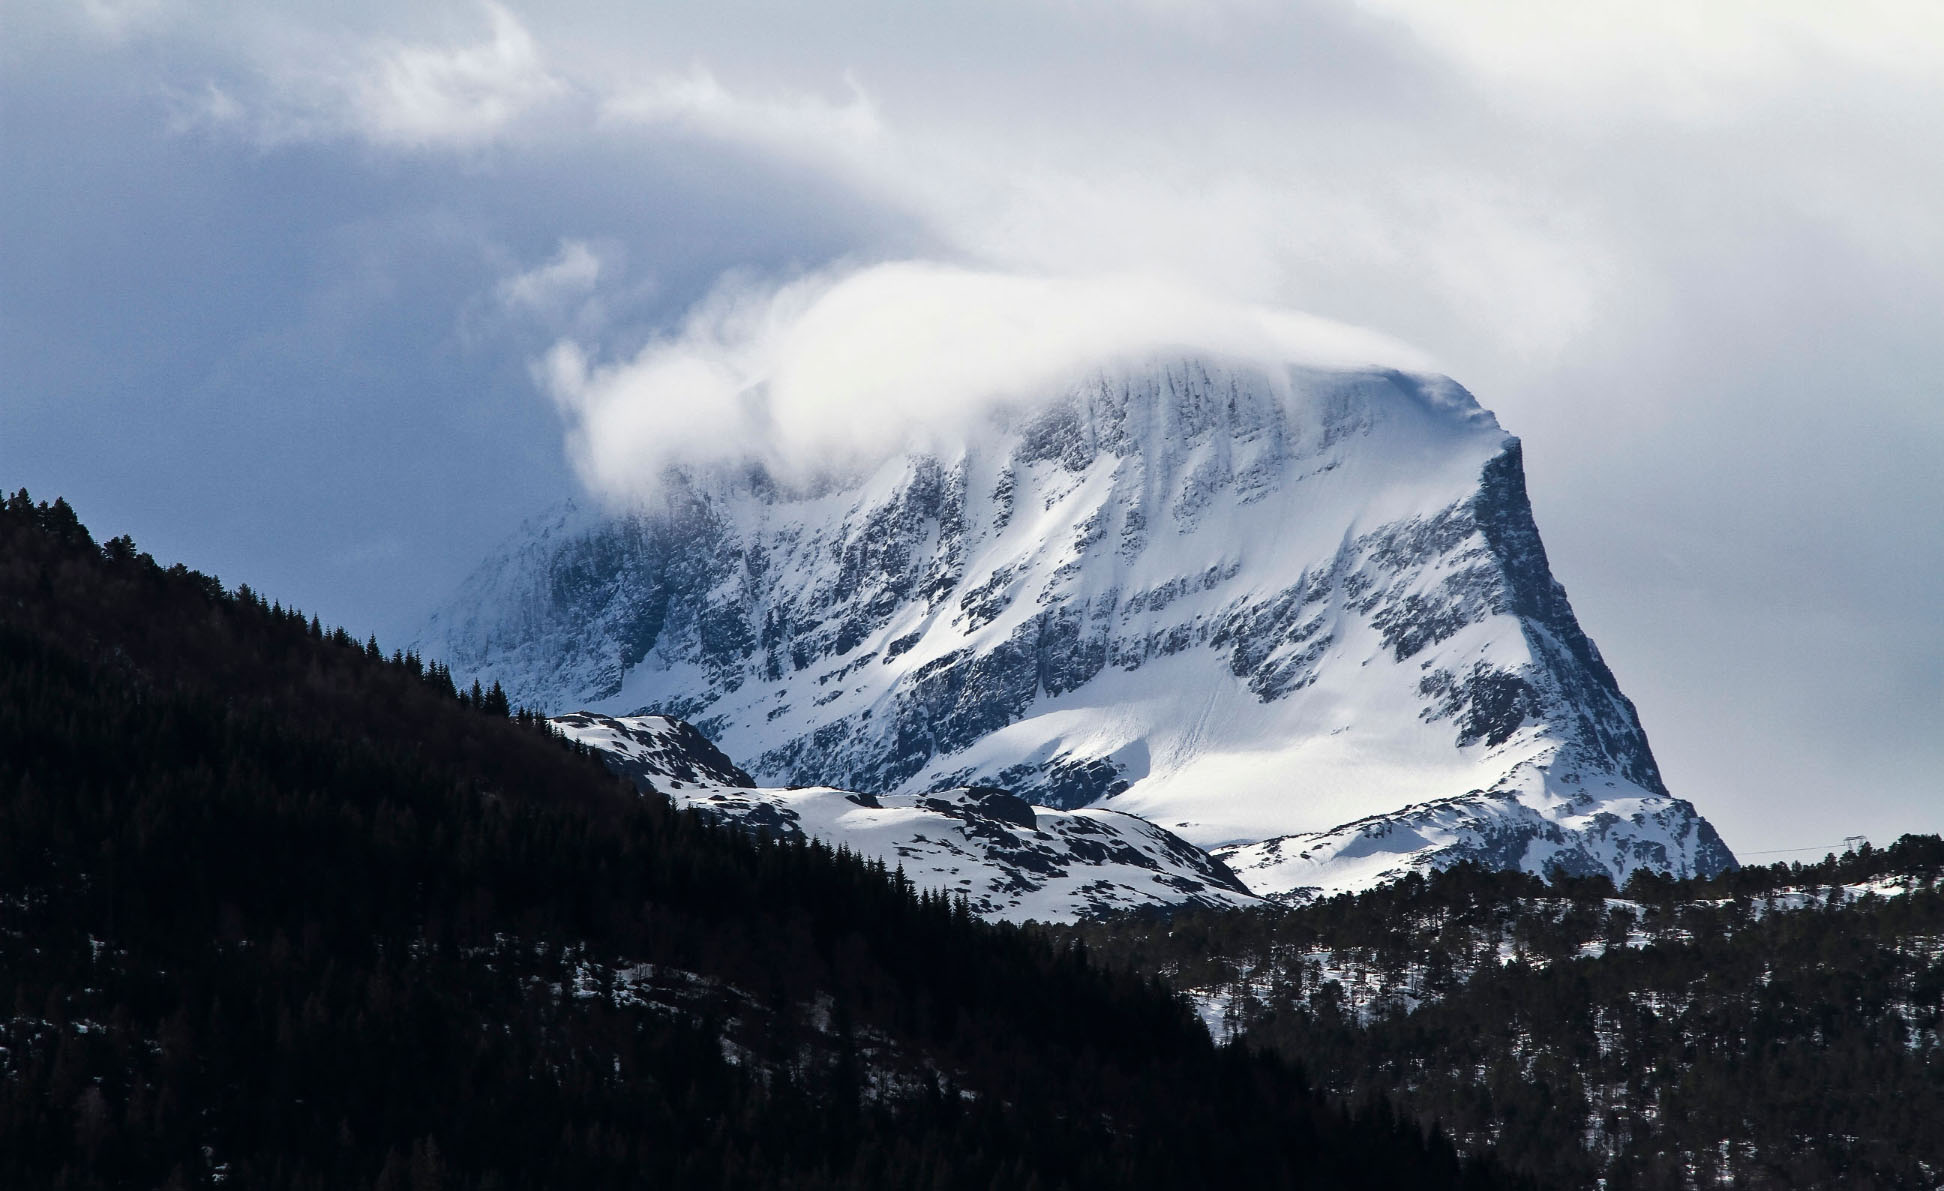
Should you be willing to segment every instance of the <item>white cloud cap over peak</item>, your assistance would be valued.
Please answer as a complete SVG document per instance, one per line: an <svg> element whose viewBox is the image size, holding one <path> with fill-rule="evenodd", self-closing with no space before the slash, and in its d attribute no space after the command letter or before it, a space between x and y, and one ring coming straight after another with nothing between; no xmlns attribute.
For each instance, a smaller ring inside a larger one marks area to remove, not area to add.
<svg viewBox="0 0 1944 1191"><path fill-rule="evenodd" d="M1156 355L1202 355L1276 368L1283 366L1432 368L1422 353L1379 334L1298 313L1221 300L1181 285L1145 277L1060 278L1007 274L911 260L813 276L780 286L726 285L690 313L679 333L653 341L627 361L596 365L575 341L557 343L537 372L569 421L570 453L585 483L609 500L625 504L654 492L668 465L758 460L787 475L868 461L915 444L946 442L993 412L1048 397L1092 369Z"/></svg>

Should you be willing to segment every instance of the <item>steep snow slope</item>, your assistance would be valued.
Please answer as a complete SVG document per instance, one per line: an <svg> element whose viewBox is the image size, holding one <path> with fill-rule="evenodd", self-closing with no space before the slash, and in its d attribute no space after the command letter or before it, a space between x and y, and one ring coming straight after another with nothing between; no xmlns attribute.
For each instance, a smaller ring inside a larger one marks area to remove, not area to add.
<svg viewBox="0 0 1944 1191"><path fill-rule="evenodd" d="M901 795L986 783L1059 808L1111 801L1204 846L1245 845L1228 858L1257 892L1356 886L1466 857L1538 870L1715 872L1733 859L1691 805L1668 796L1634 712L1551 577L1526 497L1519 445L1453 381L1391 372L1322 372L1180 360L1101 372L950 451L893 458L874 471L789 490L759 470L669 475L662 504L618 517L568 509L529 528L433 619L421 644L464 675L500 680L518 701L619 713L650 709L688 717L766 783L825 783Z"/></svg>
<svg viewBox="0 0 1944 1191"><path fill-rule="evenodd" d="M830 788L758 788L697 730L683 721L659 716L616 718L575 712L552 721L564 734L601 751L615 770L685 806L786 837L806 834L901 869L918 888L964 895L975 913L997 920L1067 922L1115 911L1187 905L1229 909L1258 901L1209 855L1142 819L1105 809L1061 810L1030 804L1000 789L962 788L924 794L878 796Z"/></svg>

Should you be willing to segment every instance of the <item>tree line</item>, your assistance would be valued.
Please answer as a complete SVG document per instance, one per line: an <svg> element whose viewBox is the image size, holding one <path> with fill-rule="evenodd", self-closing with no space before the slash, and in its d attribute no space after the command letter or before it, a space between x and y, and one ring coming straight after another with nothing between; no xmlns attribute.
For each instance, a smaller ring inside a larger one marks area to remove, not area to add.
<svg viewBox="0 0 1944 1191"><path fill-rule="evenodd" d="M65 502L36 502L20 491L0 505L0 1006L0 1185L56 1187L485 1188L548 1187L1159 1187L1247 1181L1251 1186L1480 1188L1525 1185L1381 1098L1356 1107L1316 1091L1289 1062L1245 1047L1220 1048L1158 979L1103 967L1080 943L975 920L960 902L916 893L895 872L816 842L751 836L644 798L497 688L458 687L448 670L180 566L161 566L123 537L98 545Z"/></svg>
<svg viewBox="0 0 1944 1191"><path fill-rule="evenodd" d="M1944 1176L1944 890L1944 839L1909 835L1887 848L1864 847L1820 862L1744 868L1702 881L1639 873L1620 891L1608 879L1491 871L1470 864L1297 908L1124 919L1047 932L1053 940L1080 939L1098 956L1132 973L1162 976L1209 1004L1216 1029L1302 1065L1319 1086L1352 1101L1381 1094L1546 1185L1573 1188L1936 1188Z"/></svg>

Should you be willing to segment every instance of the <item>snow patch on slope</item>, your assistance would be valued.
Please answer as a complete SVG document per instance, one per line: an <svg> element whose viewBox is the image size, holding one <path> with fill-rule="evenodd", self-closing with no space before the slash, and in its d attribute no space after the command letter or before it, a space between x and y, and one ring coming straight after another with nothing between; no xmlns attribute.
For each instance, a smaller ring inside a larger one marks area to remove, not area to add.
<svg viewBox="0 0 1944 1191"><path fill-rule="evenodd" d="M1555 772L1530 763L1518 767L1495 789L1402 808L1319 832L1295 834L1213 850L1250 888L1298 903L1322 894L1369 889L1425 867L1426 858L1468 859L1491 867L1545 874L1561 871L1576 876L1629 874L1643 868L1680 877L1712 875L1733 862L1710 825L1686 803L1617 777Z"/></svg>
<svg viewBox="0 0 1944 1191"><path fill-rule="evenodd" d="M1261 903L1202 850L1140 818L1106 809L1061 810L1030 804L1003 790L965 787L928 793L878 796L828 787L762 788L754 785L687 722L661 716L615 718L577 712L551 721L565 735L602 752L612 768L683 806L784 838L808 836L900 869L916 887L966 898L973 912L994 920L1068 922L1120 911L1185 906L1230 908Z"/></svg>

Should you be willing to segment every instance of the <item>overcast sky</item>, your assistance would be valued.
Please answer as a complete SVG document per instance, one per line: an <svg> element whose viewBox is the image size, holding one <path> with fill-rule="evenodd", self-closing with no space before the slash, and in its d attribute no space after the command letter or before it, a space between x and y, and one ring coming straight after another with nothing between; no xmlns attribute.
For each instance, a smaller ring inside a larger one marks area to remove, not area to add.
<svg viewBox="0 0 1944 1191"><path fill-rule="evenodd" d="M524 517L601 475L574 433L592 379L671 336L719 335L809 289L928 270L986 286L1047 285L1188 296L1181 310L1276 308L1370 329L1457 377L1526 442L1532 497L1556 572L1641 713L1671 788L1696 802L1742 855L1944 826L1944 13L1932 3L1424 0L683 4L232 4L170 0L5 1L0 23L0 484L70 497L90 524L395 642Z"/></svg>

